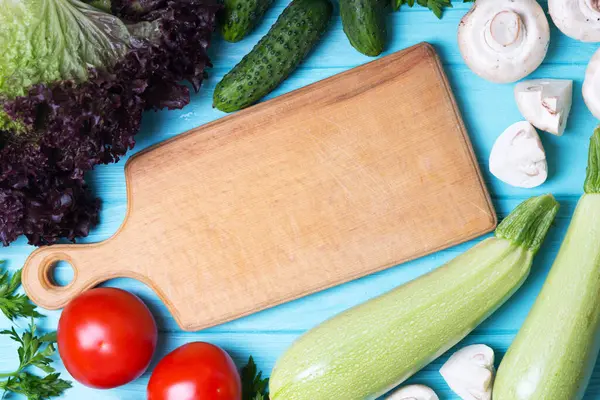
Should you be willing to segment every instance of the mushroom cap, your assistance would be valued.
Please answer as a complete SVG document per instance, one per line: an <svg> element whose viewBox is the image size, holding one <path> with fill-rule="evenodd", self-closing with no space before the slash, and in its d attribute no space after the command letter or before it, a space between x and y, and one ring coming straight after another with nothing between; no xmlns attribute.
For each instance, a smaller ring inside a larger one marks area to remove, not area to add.
<svg viewBox="0 0 600 400"><path fill-rule="evenodd" d="M600 42L600 0L549 0L548 5L550 14L557 27L566 35L574 39L585 42Z"/></svg>
<svg viewBox="0 0 600 400"><path fill-rule="evenodd" d="M550 31L548 21L543 10L536 0L478 0L471 10L464 16L459 25L458 34L458 42L461 53L467 65L477 74L487 80L498 83L506 83L515 82L528 75L540 66L546 56L550 39Z"/></svg>
<svg viewBox="0 0 600 400"><path fill-rule="evenodd" d="M588 108L596 118L600 119L600 49L593 56L587 67L583 88L583 97Z"/></svg>
<svg viewBox="0 0 600 400"><path fill-rule="evenodd" d="M397 390L387 397L387 400L439 400L437 394L430 388L426 386L422 385L410 385L401 388Z"/></svg>
<svg viewBox="0 0 600 400"><path fill-rule="evenodd" d="M544 149L538 134L534 127L528 121L523 121L512 125L503 132L498 138L494 144L490 155L489 164L490 171L495 177L508 184L516 187L527 188L537 187L545 182L548 176L546 156Z"/></svg>
<svg viewBox="0 0 600 400"><path fill-rule="evenodd" d="M440 373L446 382L453 391L458 394L461 399L468 400L490 400L492 396L492 386L495 372L494 367L494 351L486 345L479 344L465 347L453 354L441 368Z"/></svg>
<svg viewBox="0 0 600 400"><path fill-rule="evenodd" d="M519 82L515 87L515 96L518 107L525 119L537 128L544 131L560 136L564 133L572 106L573 80L549 79L536 79Z"/></svg>

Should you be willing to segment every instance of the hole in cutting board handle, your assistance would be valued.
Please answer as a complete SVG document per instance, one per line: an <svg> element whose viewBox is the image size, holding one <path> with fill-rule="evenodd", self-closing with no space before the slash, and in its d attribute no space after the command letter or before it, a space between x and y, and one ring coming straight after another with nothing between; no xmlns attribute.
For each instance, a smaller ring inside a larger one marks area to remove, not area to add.
<svg viewBox="0 0 600 400"><path fill-rule="evenodd" d="M92 267L82 270L78 267L85 263L86 257L81 255L81 250L88 251L81 247L61 246L62 245L45 247L35 250L28 258L22 271L23 286L30 299L41 307L53 310L63 308L72 300L84 291L95 285L94 276L95 271Z"/></svg>
<svg viewBox="0 0 600 400"><path fill-rule="evenodd" d="M49 282L54 286L60 288L66 287L72 283L74 278L74 270L72 265L67 261L59 260L54 262L53 262L47 272L47 277Z"/></svg>

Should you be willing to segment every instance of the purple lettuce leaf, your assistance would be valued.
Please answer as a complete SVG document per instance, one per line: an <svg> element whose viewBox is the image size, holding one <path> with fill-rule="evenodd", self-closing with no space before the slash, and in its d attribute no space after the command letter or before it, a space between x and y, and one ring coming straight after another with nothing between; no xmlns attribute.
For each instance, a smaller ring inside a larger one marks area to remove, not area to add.
<svg viewBox="0 0 600 400"><path fill-rule="evenodd" d="M6 114L25 128L22 132L0 131L0 240L6 246L24 234L31 244L37 246L57 243L62 238L72 241L85 236L99 221L100 201L92 195L85 181L85 175L97 165L116 162L135 146L135 136L139 130L144 110L181 109L190 102L190 92L181 81L188 81L195 91L199 90L206 73L206 68L211 66L207 51L215 25L215 16L220 6L212 0L176 0L143 3L152 5L142 12L133 13L124 5L113 4L113 11L130 22L159 20L160 34L158 41L141 40L110 68L89 69L88 78L82 82L68 80L40 83L29 88L26 95L0 102Z"/></svg>

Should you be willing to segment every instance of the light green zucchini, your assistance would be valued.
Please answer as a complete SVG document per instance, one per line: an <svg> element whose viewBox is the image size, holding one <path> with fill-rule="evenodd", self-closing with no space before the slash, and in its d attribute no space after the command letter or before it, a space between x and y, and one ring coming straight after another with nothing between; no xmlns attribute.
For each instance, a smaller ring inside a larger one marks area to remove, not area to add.
<svg viewBox="0 0 600 400"><path fill-rule="evenodd" d="M501 363L493 390L493 400L575 400L582 399L592 373L600 347L600 167L600 130L596 130L591 140L585 192L577 206L566 236L542 290L519 333Z"/></svg>
<svg viewBox="0 0 600 400"><path fill-rule="evenodd" d="M436 270L374 299L340 314L310 331L294 343L277 362L270 380L270 400L357 400L374 399L401 383L456 344L505 302L521 285L529 273L532 262L557 212L558 204L550 194L530 199L518 206L499 226L494 237L485 240L457 258Z"/></svg>

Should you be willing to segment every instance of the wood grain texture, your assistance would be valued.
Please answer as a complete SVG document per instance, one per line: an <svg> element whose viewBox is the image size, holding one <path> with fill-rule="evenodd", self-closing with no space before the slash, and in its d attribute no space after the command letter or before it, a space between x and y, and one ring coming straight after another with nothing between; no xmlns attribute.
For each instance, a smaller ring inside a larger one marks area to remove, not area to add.
<svg viewBox="0 0 600 400"><path fill-rule="evenodd" d="M131 277L146 283L158 293L184 330L198 330L244 316L352 280L490 232L497 221L470 144L436 53L429 44L421 44L333 77L174 138L132 158L125 169L128 187L128 217L116 235L106 242L90 245L67 245L38 249L26 262L23 277L24 289L34 302L47 308L59 308L84 290L114 277ZM72 264L76 273L72 283L64 288L54 285L48 275L52 264L60 259ZM403 107L389 106L400 99L412 100Z"/></svg>
<svg viewBox="0 0 600 400"><path fill-rule="evenodd" d="M531 78L559 78L575 80L574 106L567 131L563 137L539 133L549 158L549 180L540 187L528 190L511 187L495 179L488 171L487 162L494 141L507 126L522 119L513 98L513 85L495 85L476 76L464 65L458 51L456 33L458 22L471 5L456 0L440 22L428 11L417 7L390 14L388 21L391 41L385 54L389 54L422 41L432 42L440 54L467 127L485 180L490 190L499 218L503 218L521 201L531 196L549 192L555 194L561 205L558 217L534 263L531 275L520 290L499 310L456 347L477 343L489 344L495 351L498 363L512 341L540 290L566 231L572 212L581 193L585 173L588 139L598 122L583 105L581 90L586 64L599 45L579 43L560 34L552 24L552 37L548 57ZM374 297L436 268L482 240L478 238L472 241L262 312L195 333L183 333L165 306L149 287L132 279L113 279L108 285L123 288L140 296L149 306L156 317L160 331L159 349L154 358L154 364L169 351L190 341L207 341L226 348L240 367L251 354L268 376L279 355L302 333L335 314ZM211 107L213 90L216 84L268 30L289 1L277 0L264 21L252 35L237 44L226 43L217 36L211 50L214 65L199 94L192 97L192 103L180 111L149 112L145 116L142 132L136 137L137 146L129 155L224 115ZM268 97L275 97L371 61L351 47L344 35L339 15L334 15L332 26L326 36L300 68ZM96 242L110 238L124 221L127 205L124 166L122 162L98 168L89 176L93 189L103 199L101 223L83 242ZM120 388L99 391L76 384L60 400L146 400L146 387L151 369L142 378ZM442 400L460 400L443 381L438 370L455 349L453 349L412 377L410 382L430 385ZM6 259L11 270L19 269L33 249L22 239L5 249L0 249L0 257ZM0 372L12 371L16 364L16 347L5 338L0 338ZM596 367L584 400L600 400L600 362ZM47 311L48 317L39 322L44 330L56 329L60 311ZM61 265L54 274L63 282L73 277L71 269ZM12 325L0 315L0 330ZM393 106L402 107L405 102L397 101ZM18 321L24 327L28 321Z"/></svg>

